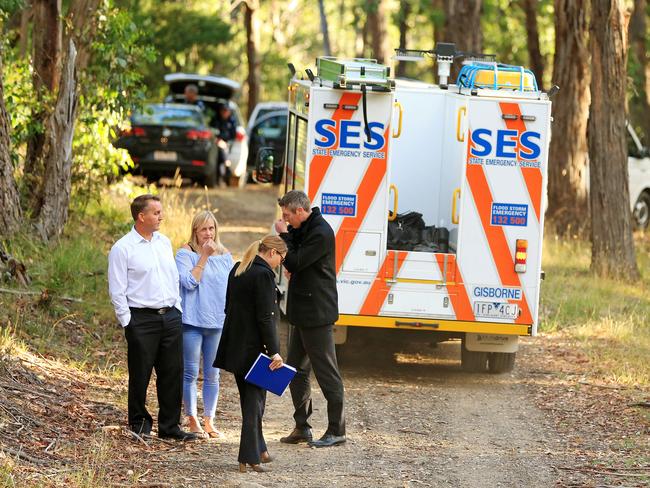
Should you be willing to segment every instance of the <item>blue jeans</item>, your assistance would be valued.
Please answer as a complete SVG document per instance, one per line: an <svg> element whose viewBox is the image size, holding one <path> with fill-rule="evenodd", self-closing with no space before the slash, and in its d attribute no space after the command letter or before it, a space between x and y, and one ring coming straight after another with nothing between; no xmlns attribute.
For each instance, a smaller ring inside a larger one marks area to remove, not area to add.
<svg viewBox="0 0 650 488"><path fill-rule="evenodd" d="M183 398L185 415L197 416L197 383L201 353L203 357L203 400L205 417L214 417L218 400L219 388L219 378L220 370L212 366L216 356L217 350L222 332L222 328L216 329L206 328L183 324L183 358L184 362L183 385Z"/></svg>

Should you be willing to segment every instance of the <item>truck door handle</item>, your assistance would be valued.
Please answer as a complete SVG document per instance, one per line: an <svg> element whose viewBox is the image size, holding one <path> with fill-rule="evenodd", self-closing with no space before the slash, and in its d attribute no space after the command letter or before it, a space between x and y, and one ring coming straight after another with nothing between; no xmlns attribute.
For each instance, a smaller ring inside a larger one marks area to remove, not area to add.
<svg viewBox="0 0 650 488"><path fill-rule="evenodd" d="M456 132L457 140L460 142L464 142L464 131L461 132L461 120L467 113L467 108L466 106L462 106L458 108L457 119L457 127Z"/></svg>
<svg viewBox="0 0 650 488"><path fill-rule="evenodd" d="M398 110L398 124L397 131L392 133L392 137L395 138L399 138L401 134L402 129L403 111L403 107L401 103L396 100L395 100L394 104L395 106Z"/></svg>
<svg viewBox="0 0 650 488"><path fill-rule="evenodd" d="M458 206L457 202L460 196L460 192L461 192L460 188L458 188L454 190L452 197L452 211L451 220L453 224L458 224L459 222L459 215L457 211L458 210Z"/></svg>
<svg viewBox="0 0 650 488"><path fill-rule="evenodd" d="M389 189L389 194L392 189L393 193L393 208L392 215L389 215L388 221L395 221L397 217L398 201L398 192L397 188L394 184L390 184Z"/></svg>

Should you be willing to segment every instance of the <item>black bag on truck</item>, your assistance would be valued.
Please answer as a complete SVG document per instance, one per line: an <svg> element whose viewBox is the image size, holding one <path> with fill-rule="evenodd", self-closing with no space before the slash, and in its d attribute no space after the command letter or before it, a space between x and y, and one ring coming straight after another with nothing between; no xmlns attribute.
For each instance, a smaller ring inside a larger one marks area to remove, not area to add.
<svg viewBox="0 0 650 488"><path fill-rule="evenodd" d="M398 250L412 250L421 242L422 236L422 230L426 227L421 213L412 211L404 214L397 214L396 219L388 222L388 248Z"/></svg>

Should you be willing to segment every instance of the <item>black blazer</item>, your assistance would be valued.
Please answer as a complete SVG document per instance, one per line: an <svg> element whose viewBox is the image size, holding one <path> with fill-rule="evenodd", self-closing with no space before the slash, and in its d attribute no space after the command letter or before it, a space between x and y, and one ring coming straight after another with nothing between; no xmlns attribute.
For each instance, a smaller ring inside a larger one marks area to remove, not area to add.
<svg viewBox="0 0 650 488"><path fill-rule="evenodd" d="M290 324L302 327L311 327L332 324L338 320L338 299L336 283L335 244L335 236L333 230L321 214L319 208L314 207L309 217L296 229L290 227L288 232L280 235L287 244L289 249L283 265L291 274L288 290L287 305L287 316Z"/></svg>
<svg viewBox="0 0 650 488"><path fill-rule="evenodd" d="M225 322L217 353L213 366L241 375L245 375L261 351L270 356L279 353L279 342L276 329L277 310L277 295L273 271L263 258L255 256L250 268L239 276L235 277L235 273L241 262L236 263L229 274L225 306Z"/></svg>

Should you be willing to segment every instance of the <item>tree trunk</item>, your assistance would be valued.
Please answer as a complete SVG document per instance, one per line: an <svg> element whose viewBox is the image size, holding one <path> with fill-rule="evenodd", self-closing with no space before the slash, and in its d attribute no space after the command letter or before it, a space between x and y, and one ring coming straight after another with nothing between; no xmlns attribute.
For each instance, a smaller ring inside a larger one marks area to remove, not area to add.
<svg viewBox="0 0 650 488"><path fill-rule="evenodd" d="M639 72L639 83L636 89L636 94L632 99L632 103L630 112L635 116L634 121L640 124L645 134L645 140L646 144L650 144L650 67L646 46L647 32L647 23L646 16L647 4L646 0L635 0L634 5L634 12L630 24L629 32L630 34L630 41L633 45L633 53L637 60Z"/></svg>
<svg viewBox="0 0 650 488"><path fill-rule="evenodd" d="M67 33L67 37L73 40L77 50L76 63L76 68L79 73L86 69L90 61L92 44L97 28L98 16L97 11L102 0L72 0L67 13L67 22L71 29Z"/></svg>
<svg viewBox="0 0 650 488"><path fill-rule="evenodd" d="M2 79L2 60L0 56L0 236L7 237L11 235L19 229L22 219L21 210L17 187L14 175L14 166L11 158L10 141L10 124L4 101L4 95Z"/></svg>
<svg viewBox="0 0 650 488"><path fill-rule="evenodd" d="M589 115L590 94L589 90L590 78L588 35L588 11L581 0L555 0L555 53L553 71L553 84L559 86L560 90L553 100L553 122L550 148L548 178L548 203L547 218L554 224L556 232L561 235L585 232L588 228L588 198L586 168L587 164L587 122Z"/></svg>
<svg viewBox="0 0 650 488"><path fill-rule="evenodd" d="M476 53L481 53L483 48L482 41L481 15L482 5L482 0L449 0L444 2L445 12L445 42L455 43L457 51ZM452 65L450 80L455 80L462 63L458 60Z"/></svg>
<svg viewBox="0 0 650 488"><path fill-rule="evenodd" d="M245 3L245 26L247 39L246 45L248 68L248 76L247 80L248 88L248 96L247 119L250 119L252 112L259 101L260 83L260 64L257 51L259 32L259 27L256 14L258 6L256 2L249 1Z"/></svg>
<svg viewBox="0 0 650 488"><path fill-rule="evenodd" d="M627 77L626 69L627 55L627 27L624 0L592 0L590 31L590 45L592 72L591 87L592 99L588 127L588 139L590 158L590 186L592 253L591 268L597 275L615 277L630 280L639 280L639 272L637 268L632 230L628 183L625 104Z"/></svg>
<svg viewBox="0 0 650 488"><path fill-rule="evenodd" d="M372 53L371 57L376 59L379 63L383 64L389 62L390 55L389 54L387 33L386 18L384 0L367 0L367 21L368 31L370 35Z"/></svg>
<svg viewBox="0 0 650 488"><path fill-rule="evenodd" d="M323 51L326 56L331 56L331 49L328 29L328 25L327 18L324 5L324 0L318 0L319 9L320 15L320 23L321 31L323 38Z"/></svg>
<svg viewBox="0 0 650 488"><path fill-rule="evenodd" d="M368 45L369 25L366 17L366 22L359 22L355 23L355 31L356 35L355 50L357 58L363 58L367 56L367 52L370 50ZM361 16L366 13L362 7L356 7L355 10L355 18L362 18Z"/></svg>
<svg viewBox="0 0 650 488"><path fill-rule="evenodd" d="M537 21L537 8L538 0L523 0L523 6L526 18L526 26L528 46L529 57L531 69L536 77L539 89L541 90L543 86L544 66L544 60L540 50L538 26Z"/></svg>
<svg viewBox="0 0 650 488"><path fill-rule="evenodd" d="M32 39L33 53L33 81L34 93L42 109L33 115L33 122L44 125L50 111L48 99L56 94L60 78L60 61L62 40L61 23L61 0L34 0L32 5L33 19ZM24 187L24 194L28 202L27 206L37 213L41 204L42 178L44 171L44 135L42 131L31 135L27 142L23 181Z"/></svg>
<svg viewBox="0 0 650 488"><path fill-rule="evenodd" d="M411 12L411 7L410 0L401 0L400 3L399 20L398 24L399 30L399 48L405 49L407 46L408 20ZM396 77L404 77L406 73L407 62L401 61L397 63L396 72Z"/></svg>
<svg viewBox="0 0 650 488"><path fill-rule="evenodd" d="M47 240L60 235L68 218L68 207L70 202L72 158L72 143L76 118L77 104L78 100L76 71L77 53L74 42L71 38L68 42L68 50L65 57L61 82L57 99L53 112L48 119L44 135L45 170L43 187L42 204L35 221L36 227L42 239Z"/></svg>

